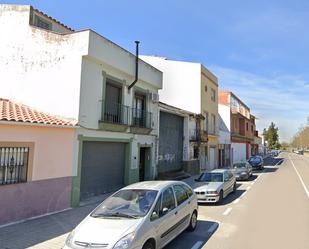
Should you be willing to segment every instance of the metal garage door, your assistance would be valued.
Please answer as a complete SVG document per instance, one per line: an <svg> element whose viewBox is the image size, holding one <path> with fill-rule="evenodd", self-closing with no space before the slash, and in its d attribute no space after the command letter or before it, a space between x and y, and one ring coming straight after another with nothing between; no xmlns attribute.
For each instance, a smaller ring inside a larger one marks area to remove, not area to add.
<svg viewBox="0 0 309 249"><path fill-rule="evenodd" d="M95 195L98 195L114 191L120 188L124 185L124 178L125 156L125 143L99 142L84 142L83 145L82 159L81 172L81 201Z"/></svg>
<svg viewBox="0 0 309 249"><path fill-rule="evenodd" d="M183 125L184 121L183 117L161 111L160 114L159 140L159 157L158 172L160 173L172 171L182 169L183 159L183 135L184 129Z"/></svg>

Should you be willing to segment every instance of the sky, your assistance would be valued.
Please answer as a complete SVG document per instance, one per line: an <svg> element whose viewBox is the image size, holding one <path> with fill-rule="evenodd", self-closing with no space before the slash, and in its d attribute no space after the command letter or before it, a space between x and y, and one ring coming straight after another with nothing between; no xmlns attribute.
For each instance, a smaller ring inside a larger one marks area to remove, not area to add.
<svg viewBox="0 0 309 249"><path fill-rule="evenodd" d="M309 1L303 0L261 0L257 1L237 0L223 0L219 1L201 0L118 0L65 0L31 0L27 1L4 1L8 3L30 4L76 30L90 28L130 51L134 52L135 48L134 40L140 40L140 54L165 56L170 59L197 62L202 63L219 78L219 87L224 90L231 90L251 108L251 112L258 118L257 127L260 132L273 121L278 126L281 141L289 141L298 130L300 126L306 123L309 110Z"/></svg>

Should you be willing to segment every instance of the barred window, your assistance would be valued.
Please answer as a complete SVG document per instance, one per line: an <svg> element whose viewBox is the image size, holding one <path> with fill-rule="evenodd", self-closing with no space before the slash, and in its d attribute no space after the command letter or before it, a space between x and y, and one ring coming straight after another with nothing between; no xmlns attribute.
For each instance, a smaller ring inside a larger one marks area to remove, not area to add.
<svg viewBox="0 0 309 249"><path fill-rule="evenodd" d="M26 182L27 180L28 161L29 153L29 147L0 147L0 185L12 184L17 183Z"/></svg>

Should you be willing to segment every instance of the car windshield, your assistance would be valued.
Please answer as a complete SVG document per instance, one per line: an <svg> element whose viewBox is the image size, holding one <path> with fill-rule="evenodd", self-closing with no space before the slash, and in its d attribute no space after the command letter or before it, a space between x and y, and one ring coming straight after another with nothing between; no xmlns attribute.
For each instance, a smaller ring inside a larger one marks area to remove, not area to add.
<svg viewBox="0 0 309 249"><path fill-rule="evenodd" d="M206 172L207 173L202 173L197 180L197 181L202 182L223 182L223 175L222 173L218 173Z"/></svg>
<svg viewBox="0 0 309 249"><path fill-rule="evenodd" d="M259 163L261 160L261 158L259 157L251 157L249 160L250 163Z"/></svg>
<svg viewBox="0 0 309 249"><path fill-rule="evenodd" d="M236 163L235 165L234 163L234 168L246 168L246 164L244 163Z"/></svg>
<svg viewBox="0 0 309 249"><path fill-rule="evenodd" d="M145 216L148 212L152 205L157 195L158 191L153 190L135 189L124 189L126 190L121 190L116 193L108 198L99 206L94 211L91 215L93 217L116 217L133 218L137 218Z"/></svg>

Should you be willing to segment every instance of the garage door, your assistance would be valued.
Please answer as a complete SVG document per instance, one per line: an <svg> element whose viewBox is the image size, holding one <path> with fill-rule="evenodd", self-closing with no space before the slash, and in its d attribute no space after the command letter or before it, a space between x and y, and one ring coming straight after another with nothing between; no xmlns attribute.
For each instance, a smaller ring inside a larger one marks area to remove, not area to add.
<svg viewBox="0 0 309 249"><path fill-rule="evenodd" d="M112 192L120 188L124 185L124 178L125 156L125 143L99 142L84 142L83 145L82 159L81 172L81 200L84 200L92 196L98 195L106 193Z"/></svg>
<svg viewBox="0 0 309 249"><path fill-rule="evenodd" d="M160 111L160 118L159 141L159 155L158 172L161 173L178 170L182 169L183 157L183 137L184 129L183 125L184 121L183 117Z"/></svg>

